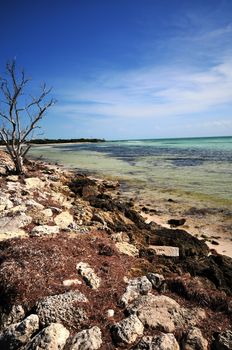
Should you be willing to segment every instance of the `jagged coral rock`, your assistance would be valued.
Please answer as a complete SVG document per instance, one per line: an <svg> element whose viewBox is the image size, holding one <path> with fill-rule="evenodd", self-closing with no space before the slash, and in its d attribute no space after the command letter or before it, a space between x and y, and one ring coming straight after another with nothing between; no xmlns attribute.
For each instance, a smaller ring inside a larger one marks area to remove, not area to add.
<svg viewBox="0 0 232 350"><path fill-rule="evenodd" d="M85 330L84 330L76 334L72 340L71 347L70 345L70 350L96 350L100 348L102 344L102 340L101 331L99 327L96 326L89 329Z"/></svg>
<svg viewBox="0 0 232 350"><path fill-rule="evenodd" d="M115 324L111 329L112 335L115 341L119 343L121 342L130 344L134 342L137 338L139 336L143 335L144 327L142 323L138 318L137 316L133 315L130 316Z"/></svg>
<svg viewBox="0 0 232 350"><path fill-rule="evenodd" d="M143 349L150 350L179 350L180 348L173 334L171 333L166 333L168 334L161 333L160 335L152 336L146 336L142 338L138 345L133 348L136 350L145 350Z"/></svg>
<svg viewBox="0 0 232 350"><path fill-rule="evenodd" d="M101 280L96 274L89 264L84 262L79 262L76 266L77 270L89 286L94 289L98 289L100 285L101 281Z"/></svg>

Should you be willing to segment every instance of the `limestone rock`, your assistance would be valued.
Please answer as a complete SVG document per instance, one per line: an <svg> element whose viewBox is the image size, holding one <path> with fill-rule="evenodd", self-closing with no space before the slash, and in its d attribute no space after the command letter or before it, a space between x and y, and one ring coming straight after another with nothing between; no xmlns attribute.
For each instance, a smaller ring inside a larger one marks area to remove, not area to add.
<svg viewBox="0 0 232 350"><path fill-rule="evenodd" d="M79 285L83 283L79 280L77 279L76 279L67 279L63 281L63 285L66 286Z"/></svg>
<svg viewBox="0 0 232 350"><path fill-rule="evenodd" d="M8 176L7 177L7 181L17 182L19 179L20 178L16 175L10 175Z"/></svg>
<svg viewBox="0 0 232 350"><path fill-rule="evenodd" d="M225 332L221 333L218 334L215 341L213 343L213 349L216 350L231 350L232 348L232 331L230 330L226 330Z"/></svg>
<svg viewBox="0 0 232 350"><path fill-rule="evenodd" d="M138 336L142 336L143 335L144 327L140 320L139 320L137 316L133 315L132 315L127 318L126 318L119 322L114 325L111 330L113 338L117 343L121 343L121 342L129 344L134 342L137 338Z"/></svg>
<svg viewBox="0 0 232 350"><path fill-rule="evenodd" d="M93 289L98 289L100 285L101 281L101 280L96 274L89 264L84 262L81 262L76 265L77 271L78 271L85 281L87 285L88 285Z"/></svg>
<svg viewBox="0 0 232 350"><path fill-rule="evenodd" d="M42 210L44 207L42 204L38 203L34 200L33 199L29 199L25 201L25 205L29 207L30 207Z"/></svg>
<svg viewBox="0 0 232 350"><path fill-rule="evenodd" d="M121 253L131 256L138 256L139 254L139 252L137 248L133 245L126 242L116 242L116 244L115 244L117 248Z"/></svg>
<svg viewBox="0 0 232 350"><path fill-rule="evenodd" d="M156 255L158 255L170 257L179 257L179 249L178 247L166 246L160 246L150 245L149 248L150 249L154 251Z"/></svg>
<svg viewBox="0 0 232 350"><path fill-rule="evenodd" d="M70 350L96 350L100 348L102 343L101 330L96 326L89 329L85 330L84 330L76 334L73 339L70 348Z"/></svg>
<svg viewBox="0 0 232 350"><path fill-rule="evenodd" d="M32 236L41 236L53 234L57 234L59 231L59 227L57 226L41 225L39 226L35 226L32 230L30 234Z"/></svg>
<svg viewBox="0 0 232 350"><path fill-rule="evenodd" d="M48 218L52 217L53 215L53 213L51 209L49 208L42 210L41 214Z"/></svg>
<svg viewBox="0 0 232 350"><path fill-rule="evenodd" d="M31 178L26 178L25 181L25 185L26 189L33 189L44 188L45 184L45 182L44 182L38 178L33 177Z"/></svg>
<svg viewBox="0 0 232 350"><path fill-rule="evenodd" d="M166 334L162 333L161 335L151 336L147 336L143 337L139 343L134 349L137 350L145 350L143 349L150 350L179 350L180 348L173 334L172 333L168 333Z"/></svg>
<svg viewBox="0 0 232 350"><path fill-rule="evenodd" d="M73 223L73 217L69 212L65 211L66 212L62 212L62 213L57 215L54 220L55 224L62 229L64 229L68 228L69 225Z"/></svg>
<svg viewBox="0 0 232 350"><path fill-rule="evenodd" d="M162 295L158 295L147 294L149 295L141 296L138 298L127 308L130 313L135 313L144 325L148 327L162 331L171 333L175 331L176 327L182 327L183 325L194 326L199 323L202 319L206 318L206 314L204 310L195 308L191 309L182 308L176 301L169 297Z"/></svg>
<svg viewBox="0 0 232 350"><path fill-rule="evenodd" d="M21 228L31 223L32 219L31 217L26 215L25 213L20 213L22 214L17 215L14 217L6 217L0 218L0 233L7 233L16 232Z"/></svg>
<svg viewBox="0 0 232 350"><path fill-rule="evenodd" d="M39 328L39 319L37 315L32 314L22 321L22 322L10 325L8 328L4 329L4 330L0 335L0 347L2 350L6 349L7 350L12 350L17 349L28 342L30 338Z"/></svg>
<svg viewBox="0 0 232 350"><path fill-rule="evenodd" d="M78 291L71 291L66 293L61 294L47 297L38 302L36 306L36 312L39 316L40 322L43 326L46 326L54 322L55 322L73 325L74 324L80 325L87 320L87 315L82 306L77 305L77 303L85 303L88 301L84 295Z"/></svg>
<svg viewBox="0 0 232 350"><path fill-rule="evenodd" d="M8 197L7 195L1 195L0 198L0 211L2 211L6 209L9 209L13 207L13 203L12 202Z"/></svg>
<svg viewBox="0 0 232 350"><path fill-rule="evenodd" d="M110 236L113 241L116 242L121 242L119 243L125 242L129 243L130 239L128 235L124 232L119 232L111 234L111 236Z"/></svg>
<svg viewBox="0 0 232 350"><path fill-rule="evenodd" d="M37 335L26 345L25 350L62 350L64 347L67 340L69 336L69 332L62 324L56 323L52 323L47 327L45 328Z"/></svg>
<svg viewBox="0 0 232 350"><path fill-rule="evenodd" d="M186 338L184 342L184 346L183 346L185 350L207 350L208 348L208 341L204 338L200 329L195 327L192 327L187 334Z"/></svg>
<svg viewBox="0 0 232 350"><path fill-rule="evenodd" d="M132 301L137 298L138 298L139 295L143 295L148 294L148 292L152 290L152 285L150 281L148 280L146 276L142 276L142 277L135 278L128 281L128 285L127 286L126 291L123 295L121 299L121 303L122 301L123 305L127 305Z"/></svg>

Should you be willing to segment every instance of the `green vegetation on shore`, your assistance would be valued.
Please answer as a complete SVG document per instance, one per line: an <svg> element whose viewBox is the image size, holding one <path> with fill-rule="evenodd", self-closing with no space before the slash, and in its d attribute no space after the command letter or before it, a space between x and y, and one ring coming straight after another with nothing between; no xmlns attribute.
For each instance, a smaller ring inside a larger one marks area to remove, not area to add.
<svg viewBox="0 0 232 350"><path fill-rule="evenodd" d="M106 142L105 139L89 138L80 138L76 139L72 138L73 139L36 139L30 140L29 144L47 144L64 143L73 143L88 142L95 143L102 142ZM0 145L4 145L4 143L1 139L0 141Z"/></svg>

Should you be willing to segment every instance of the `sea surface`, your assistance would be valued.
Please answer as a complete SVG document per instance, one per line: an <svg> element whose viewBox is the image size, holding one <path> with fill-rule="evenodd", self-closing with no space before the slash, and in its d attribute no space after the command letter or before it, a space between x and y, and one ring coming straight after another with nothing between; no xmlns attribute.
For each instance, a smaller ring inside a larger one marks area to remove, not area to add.
<svg viewBox="0 0 232 350"><path fill-rule="evenodd" d="M75 144L62 144L35 146L31 151L31 156L58 163L70 168L74 168L81 172L85 172L113 179L120 179L126 191L131 191L136 198L145 197L155 201L169 198L186 201L215 207L232 208L232 137L211 137L209 138L191 138L115 141L93 144L89 143Z"/></svg>

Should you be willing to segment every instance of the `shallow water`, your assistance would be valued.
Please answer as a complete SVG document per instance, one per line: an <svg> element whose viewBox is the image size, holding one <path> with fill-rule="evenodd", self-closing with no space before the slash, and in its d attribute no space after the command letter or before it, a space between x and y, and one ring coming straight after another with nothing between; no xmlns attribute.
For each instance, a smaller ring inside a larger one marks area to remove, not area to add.
<svg viewBox="0 0 232 350"><path fill-rule="evenodd" d="M44 159L62 164L67 167L76 168L80 171L92 172L112 178L117 178L125 182L130 189L135 195L148 198L180 198L187 202L191 201L217 207L232 208L232 137L202 138L122 141L109 142L94 144L67 144L36 146L31 151L31 155L35 157L43 156Z"/></svg>

